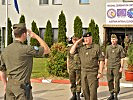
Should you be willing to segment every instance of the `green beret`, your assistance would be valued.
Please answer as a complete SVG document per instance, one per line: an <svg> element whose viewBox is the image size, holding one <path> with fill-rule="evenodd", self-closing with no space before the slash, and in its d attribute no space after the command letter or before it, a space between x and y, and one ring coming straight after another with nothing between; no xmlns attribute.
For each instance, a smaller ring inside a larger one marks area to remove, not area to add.
<svg viewBox="0 0 133 100"><path fill-rule="evenodd" d="M25 23L18 23L20 24L15 24L13 25L14 33L22 33L27 32L26 25Z"/></svg>
<svg viewBox="0 0 133 100"><path fill-rule="evenodd" d="M114 33L113 35L112 33L111 38L116 38L117 40L117 37Z"/></svg>

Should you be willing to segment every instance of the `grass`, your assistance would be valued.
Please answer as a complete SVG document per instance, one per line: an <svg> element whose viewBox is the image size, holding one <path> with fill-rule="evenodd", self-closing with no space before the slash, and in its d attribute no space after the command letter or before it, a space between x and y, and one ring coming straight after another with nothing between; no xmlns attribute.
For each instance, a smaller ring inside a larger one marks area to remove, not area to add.
<svg viewBox="0 0 133 100"><path fill-rule="evenodd" d="M46 78L50 76L48 71L47 68L46 64L47 62L47 58L34 58L33 61L33 68L31 77L34 78Z"/></svg>
<svg viewBox="0 0 133 100"><path fill-rule="evenodd" d="M33 61L33 68L31 78L38 78L51 79L69 79L67 78L54 76L49 74L48 70L47 69L47 58L34 58Z"/></svg>

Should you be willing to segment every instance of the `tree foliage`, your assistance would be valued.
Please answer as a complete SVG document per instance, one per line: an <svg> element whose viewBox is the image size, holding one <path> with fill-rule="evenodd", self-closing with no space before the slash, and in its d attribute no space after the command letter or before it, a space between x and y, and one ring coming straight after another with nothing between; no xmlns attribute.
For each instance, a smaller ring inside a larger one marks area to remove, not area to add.
<svg viewBox="0 0 133 100"><path fill-rule="evenodd" d="M89 22L88 32L91 32L92 34L93 42L97 44L99 44L99 28L97 24L95 24L95 22L92 18L90 24Z"/></svg>
<svg viewBox="0 0 133 100"><path fill-rule="evenodd" d="M54 43L51 48L51 51L49 55L48 62L48 70L50 74L57 76L63 77L67 77L68 76L66 63L67 55L67 49L65 45L63 44L65 43L60 43L62 42L58 43Z"/></svg>
<svg viewBox="0 0 133 100"><path fill-rule="evenodd" d="M50 20L47 21L46 30L44 35L44 39L48 46L49 46L50 48L53 43L53 37L52 26Z"/></svg>
<svg viewBox="0 0 133 100"><path fill-rule="evenodd" d="M62 42L66 44L66 19L64 14L62 10L60 16L59 14L58 25L58 42Z"/></svg>
<svg viewBox="0 0 133 100"><path fill-rule="evenodd" d="M82 22L79 16L76 16L75 20L74 21L74 36L79 37L77 38L81 38L83 33L82 26Z"/></svg>
<svg viewBox="0 0 133 100"><path fill-rule="evenodd" d="M7 43L8 45L12 43L13 42L12 31L12 24L10 18L8 18L8 39Z"/></svg>
<svg viewBox="0 0 133 100"><path fill-rule="evenodd" d="M21 15L19 22L20 23L25 23L25 16L23 15Z"/></svg>
<svg viewBox="0 0 133 100"><path fill-rule="evenodd" d="M23 15L22 14L19 20L19 23L25 23L25 16ZM24 44L27 44L27 38L25 42L24 40Z"/></svg>
<svg viewBox="0 0 133 100"><path fill-rule="evenodd" d="M39 31L36 24L34 20L33 19L32 26L32 31L38 35L39 35ZM35 46L39 46L39 42L35 39L31 38L30 41L30 45Z"/></svg>

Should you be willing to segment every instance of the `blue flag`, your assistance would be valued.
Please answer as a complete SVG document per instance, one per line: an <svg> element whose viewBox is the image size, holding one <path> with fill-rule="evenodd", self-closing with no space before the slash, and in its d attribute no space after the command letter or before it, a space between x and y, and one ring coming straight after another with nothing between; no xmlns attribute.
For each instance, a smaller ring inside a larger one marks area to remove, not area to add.
<svg viewBox="0 0 133 100"><path fill-rule="evenodd" d="M16 9L19 15L19 10L17 0L14 0L14 4Z"/></svg>

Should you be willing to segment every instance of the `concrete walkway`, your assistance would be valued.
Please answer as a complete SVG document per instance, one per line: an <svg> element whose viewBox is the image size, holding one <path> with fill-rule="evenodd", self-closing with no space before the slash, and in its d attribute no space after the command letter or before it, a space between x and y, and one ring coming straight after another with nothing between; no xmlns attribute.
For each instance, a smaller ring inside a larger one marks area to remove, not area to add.
<svg viewBox="0 0 133 100"><path fill-rule="evenodd" d="M69 87L70 89L70 84L65 84L49 83L32 83L33 89L33 95L34 99L32 100L69 100L70 96L71 98L71 93ZM129 88L121 87L121 91L119 95L119 100L133 100L133 88ZM98 89L98 100L107 100L108 96L109 96L108 87L106 86L100 86ZM3 85L1 81L0 82L0 100L3 100ZM81 99L84 100L84 98Z"/></svg>

